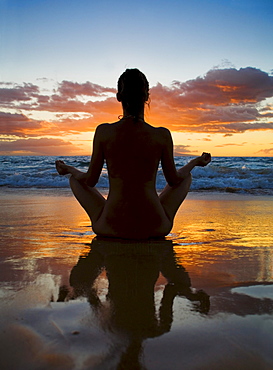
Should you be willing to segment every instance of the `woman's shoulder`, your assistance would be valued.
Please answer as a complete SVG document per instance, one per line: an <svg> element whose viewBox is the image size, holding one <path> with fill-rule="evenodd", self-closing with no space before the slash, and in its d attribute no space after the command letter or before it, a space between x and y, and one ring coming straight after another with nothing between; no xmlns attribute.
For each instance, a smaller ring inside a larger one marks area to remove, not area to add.
<svg viewBox="0 0 273 370"><path fill-rule="evenodd" d="M112 123L103 123L99 124L96 128L95 135L100 141L107 141L112 138L115 137L116 133L116 130L119 122L116 122Z"/></svg>
<svg viewBox="0 0 273 370"><path fill-rule="evenodd" d="M156 127L149 125L156 134L162 137L167 138L165 137L170 137L171 135L170 131L165 127Z"/></svg>
<svg viewBox="0 0 273 370"><path fill-rule="evenodd" d="M111 131L112 127L113 124L109 123L103 123L99 124L96 128L95 133L97 135L103 135L110 131Z"/></svg>
<svg viewBox="0 0 273 370"><path fill-rule="evenodd" d="M99 124L96 128L96 131L101 131L107 129L107 127L108 127L112 124L108 123L103 123Z"/></svg>
<svg viewBox="0 0 273 370"><path fill-rule="evenodd" d="M96 128L96 131L99 131L110 130L114 128L116 127L114 126L117 126L120 121L116 121L118 122L107 123L103 123L99 124Z"/></svg>
<svg viewBox="0 0 273 370"><path fill-rule="evenodd" d="M167 128L163 127L155 127L148 124L148 129L150 137L150 138L153 142L164 146L169 143L172 142L171 134L169 130Z"/></svg>
<svg viewBox="0 0 273 370"><path fill-rule="evenodd" d="M118 122L108 123L103 123L97 126L96 131L96 136L99 136L105 139L110 135L111 136L115 133L120 132L120 130L123 132L129 130L131 130L131 126L127 125L128 124L124 125L121 121L116 121ZM167 128L163 127L157 127L153 126L146 122L143 122L144 125L139 125L137 131L140 132L145 132L155 138L157 137L161 142L161 140L165 141L171 138L171 134L169 130Z"/></svg>
<svg viewBox="0 0 273 370"><path fill-rule="evenodd" d="M158 132L159 133L165 134L170 132L167 128L162 126L163 127L160 127L154 126L146 122L144 123L151 129Z"/></svg>

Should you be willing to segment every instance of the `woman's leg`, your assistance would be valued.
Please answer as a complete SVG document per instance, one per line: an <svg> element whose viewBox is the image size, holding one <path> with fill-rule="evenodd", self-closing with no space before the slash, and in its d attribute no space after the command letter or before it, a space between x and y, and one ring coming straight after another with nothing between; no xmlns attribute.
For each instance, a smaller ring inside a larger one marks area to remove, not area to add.
<svg viewBox="0 0 273 370"><path fill-rule="evenodd" d="M192 179L192 177L190 173L189 173L187 177L180 183L179 184L172 187L171 187L167 184L159 196L160 201L164 209L167 216L171 222L172 224L177 211L179 207L182 203L186 197L189 191ZM179 169L178 172L180 171Z"/></svg>
<svg viewBox="0 0 273 370"><path fill-rule="evenodd" d="M100 216L103 210L106 201L104 197L94 188L90 187L79 179L83 179L86 174L71 166L67 165L61 160L57 160L55 163L57 172L61 175L71 174L70 181L70 186L72 190L74 195L81 205L85 210L89 216L93 225L96 222Z"/></svg>
<svg viewBox="0 0 273 370"><path fill-rule="evenodd" d="M97 189L90 187L83 183L78 181L72 175L70 178L70 186L74 195L81 205L85 210L90 218L93 225L97 220L98 220L103 210L106 200Z"/></svg>

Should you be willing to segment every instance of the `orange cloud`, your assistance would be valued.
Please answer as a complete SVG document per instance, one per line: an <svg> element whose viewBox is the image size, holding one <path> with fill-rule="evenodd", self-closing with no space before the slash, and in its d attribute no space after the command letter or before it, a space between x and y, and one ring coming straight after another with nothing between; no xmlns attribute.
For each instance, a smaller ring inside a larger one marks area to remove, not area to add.
<svg viewBox="0 0 273 370"><path fill-rule="evenodd" d="M215 145L215 147L219 147L234 146L243 146L247 144L247 142L242 142L244 143L228 143L219 145Z"/></svg>
<svg viewBox="0 0 273 370"><path fill-rule="evenodd" d="M184 82L174 81L170 87L164 86L159 83L150 89L151 101L151 109L146 112L146 120L156 126L164 126L173 131L232 134L252 130L273 130L273 114L271 105L261 106L265 99L273 97L273 76L255 68L248 67L239 69L232 68L211 70L205 76ZM45 95L38 85L27 83L20 85L5 83L0 84L0 98L2 111L0 115L0 134L18 137L33 137L49 135L63 135L74 133L93 131L99 123L116 121L118 116L122 112L120 104L115 99L115 89L94 84L90 82L80 83L68 81L61 81L51 94ZM31 117L38 111L40 116L45 115L45 119L36 120ZM55 115L53 119L49 120L45 114L49 112Z"/></svg>
<svg viewBox="0 0 273 370"><path fill-rule="evenodd" d="M79 150L76 149L71 142L68 142L60 139L52 138L41 138L37 139L33 138L29 138L27 139L21 139L10 141L0 141L0 153L5 155L9 154L26 155L67 155L72 154L74 155L79 154Z"/></svg>
<svg viewBox="0 0 273 370"><path fill-rule="evenodd" d="M209 132L243 132L247 130L260 130L273 129L273 123L267 120L273 117L270 109L261 109L259 103L268 98L273 96L273 77L258 69L249 67L237 70L233 68L229 69L217 69L209 71L204 77L200 77L183 83L175 80L170 88L159 84L151 89L153 115L162 122L168 122L171 129L178 131Z"/></svg>
<svg viewBox="0 0 273 370"><path fill-rule="evenodd" d="M193 153L189 148L191 147L187 145L174 145L174 156L193 155L191 154Z"/></svg>
<svg viewBox="0 0 273 370"><path fill-rule="evenodd" d="M272 156L273 154L273 146L272 148L264 149L260 150L257 152L256 153L256 154L268 156Z"/></svg>
<svg viewBox="0 0 273 370"><path fill-rule="evenodd" d="M29 118L22 114L14 113L15 114L10 113L0 112L0 131L2 135L28 136L34 135L36 136L39 131L43 128L43 124L39 121L33 120Z"/></svg>

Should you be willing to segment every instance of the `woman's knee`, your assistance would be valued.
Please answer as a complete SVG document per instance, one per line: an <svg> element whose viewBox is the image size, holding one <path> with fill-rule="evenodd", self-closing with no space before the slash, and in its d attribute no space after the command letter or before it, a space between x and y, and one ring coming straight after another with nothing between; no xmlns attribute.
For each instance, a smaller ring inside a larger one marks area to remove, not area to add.
<svg viewBox="0 0 273 370"><path fill-rule="evenodd" d="M186 189L190 188L192 181L192 176L190 172L177 186L176 184L176 187L182 189Z"/></svg>
<svg viewBox="0 0 273 370"><path fill-rule="evenodd" d="M72 190L73 191L77 185L77 181L78 182L73 176L70 176L69 181L70 187Z"/></svg>
<svg viewBox="0 0 273 370"><path fill-rule="evenodd" d="M71 176L69 180L70 186L71 189L75 197L76 197L80 202L79 197L81 198L83 193L86 193L84 192L85 188L84 185L81 183L76 179L72 176Z"/></svg>
<svg viewBox="0 0 273 370"><path fill-rule="evenodd" d="M70 176L69 181L70 185L74 183L75 179L73 176Z"/></svg>
<svg viewBox="0 0 273 370"><path fill-rule="evenodd" d="M190 186L192 182L192 175L190 172L188 175L184 180L186 183L187 181L188 186L190 187Z"/></svg>
<svg viewBox="0 0 273 370"><path fill-rule="evenodd" d="M69 183L72 190L76 189L83 186L82 185L77 179L74 178L76 177L70 176Z"/></svg>

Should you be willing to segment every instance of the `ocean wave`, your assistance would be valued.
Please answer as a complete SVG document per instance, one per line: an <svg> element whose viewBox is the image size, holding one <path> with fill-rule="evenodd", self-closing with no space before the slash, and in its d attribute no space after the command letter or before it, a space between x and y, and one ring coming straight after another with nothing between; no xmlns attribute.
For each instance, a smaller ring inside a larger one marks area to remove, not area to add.
<svg viewBox="0 0 273 370"><path fill-rule="evenodd" d="M258 194L266 194L273 195L273 159L270 157L216 157L206 168L197 167L192 170L193 179L191 190L196 191L222 191ZM72 165L83 171L87 171L90 159L88 156L52 157L24 157L16 156L12 157L2 156L0 160L1 165L0 186L14 188L65 188L69 187L69 183L68 176L59 176L55 168L55 159L63 159L67 164ZM97 186L103 188L108 188L109 185L106 166L104 166L102 173ZM156 184L158 190L163 189L166 183L161 166L159 168ZM191 159L190 157L175 157L175 161L177 168L181 167Z"/></svg>

